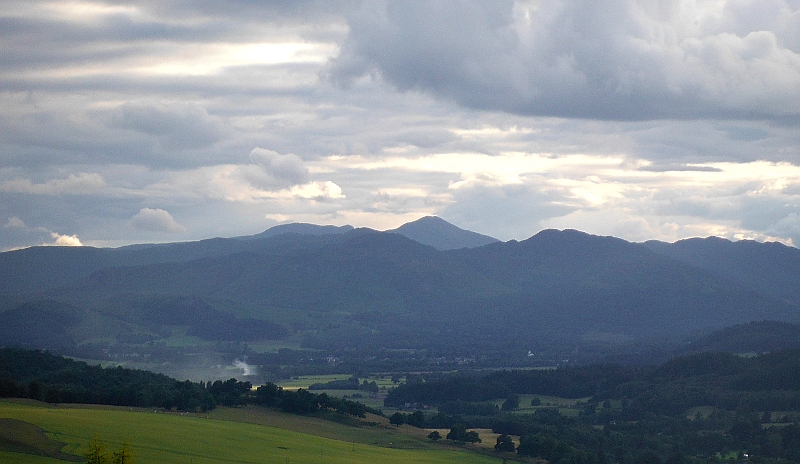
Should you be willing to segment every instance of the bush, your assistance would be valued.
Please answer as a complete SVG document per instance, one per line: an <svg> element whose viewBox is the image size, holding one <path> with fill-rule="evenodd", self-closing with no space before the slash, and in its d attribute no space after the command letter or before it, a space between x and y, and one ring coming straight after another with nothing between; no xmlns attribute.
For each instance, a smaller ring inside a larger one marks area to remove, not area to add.
<svg viewBox="0 0 800 464"><path fill-rule="evenodd" d="M513 441L509 435L505 434L502 434L497 437L497 440L494 449L499 452L515 452L516 448Z"/></svg>

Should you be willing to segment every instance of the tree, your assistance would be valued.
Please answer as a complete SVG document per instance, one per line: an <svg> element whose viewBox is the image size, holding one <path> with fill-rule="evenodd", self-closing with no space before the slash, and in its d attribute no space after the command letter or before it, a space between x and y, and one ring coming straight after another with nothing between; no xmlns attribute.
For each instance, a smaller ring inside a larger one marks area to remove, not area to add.
<svg viewBox="0 0 800 464"><path fill-rule="evenodd" d="M89 444L86 451L84 452L84 456L86 459L87 464L107 464L109 457L104 444L102 444L98 439L96 435Z"/></svg>
<svg viewBox="0 0 800 464"><path fill-rule="evenodd" d="M28 398L36 400L40 399L42 395L42 391L43 387L39 382L35 380L30 380L28 388Z"/></svg>
<svg viewBox="0 0 800 464"><path fill-rule="evenodd" d="M319 410L318 396L301 388L296 391L285 391L281 402L280 407L283 411L295 414L308 414L313 413Z"/></svg>
<svg viewBox="0 0 800 464"><path fill-rule="evenodd" d="M391 415L389 419L391 424L399 426L405 423L405 415L401 413L398 411Z"/></svg>
<svg viewBox="0 0 800 464"><path fill-rule="evenodd" d="M405 422L413 427L422 428L424 424L425 420L425 416L423 412L418 410L413 413L409 415L405 418Z"/></svg>
<svg viewBox="0 0 800 464"><path fill-rule="evenodd" d="M501 409L505 411L511 411L519 408L520 400L519 395L513 394L508 396L506 400L502 404Z"/></svg>
<svg viewBox="0 0 800 464"><path fill-rule="evenodd" d="M449 433L447 434L446 439L454 441L466 442L471 443L479 443L482 441L479 436L478 432L474 431L466 431L466 425L462 423L457 423L452 426Z"/></svg>
<svg viewBox="0 0 800 464"><path fill-rule="evenodd" d="M379 388L376 381L369 382L365 379L364 379L362 384L358 387L359 390L371 392L376 393L379 391ZM357 384L357 380L356 378L356 382Z"/></svg>
<svg viewBox="0 0 800 464"><path fill-rule="evenodd" d="M482 441L483 440L479 437L479 433L476 431L468 431L465 436L465 437L464 441L470 443L481 443Z"/></svg>
<svg viewBox="0 0 800 464"><path fill-rule="evenodd" d="M437 440L441 439L441 435L438 431L434 431L429 434L428 434L427 438L428 438L433 441L439 441Z"/></svg>
<svg viewBox="0 0 800 464"><path fill-rule="evenodd" d="M660 464L663 462L661 458L655 451L651 450L646 450L641 452L636 460L636 464Z"/></svg>
<svg viewBox="0 0 800 464"><path fill-rule="evenodd" d="M258 387L255 392L255 397L254 401L258 404L265 406L277 406L283 393L283 389L280 387L272 383L268 383Z"/></svg>
<svg viewBox="0 0 800 464"><path fill-rule="evenodd" d="M111 462L114 464L131 464L133 461L133 453L130 448L130 444L127 440L121 449L112 453L112 458Z"/></svg>
<svg viewBox="0 0 800 464"><path fill-rule="evenodd" d="M494 449L499 452L515 452L516 448L512 439L508 434L502 434L497 437L497 440Z"/></svg>
<svg viewBox="0 0 800 464"><path fill-rule="evenodd" d="M465 441L466 432L466 428L465 424L461 423L457 423L452 426L450 430L446 436L446 439L456 441Z"/></svg>
<svg viewBox="0 0 800 464"><path fill-rule="evenodd" d="M130 447L130 442L126 441L122 448L109 454L106 449L106 445L95 436L89 444L84 454L87 464L133 464L133 452Z"/></svg>

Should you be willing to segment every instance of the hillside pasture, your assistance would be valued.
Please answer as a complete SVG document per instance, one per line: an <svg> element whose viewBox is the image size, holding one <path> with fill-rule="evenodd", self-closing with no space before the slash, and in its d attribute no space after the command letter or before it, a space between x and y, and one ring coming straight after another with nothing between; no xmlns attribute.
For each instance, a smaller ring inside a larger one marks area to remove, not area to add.
<svg viewBox="0 0 800 464"><path fill-rule="evenodd" d="M380 390L377 394L365 391L352 389L318 389L312 391L317 394L325 393L329 396L348 399L362 403L369 407L382 410L386 409L383 402L387 390L395 386L391 381L391 376L378 376L360 377L361 381L375 382ZM352 375L342 374L329 374L327 375L311 375L299 376L277 382L277 384L286 390L308 389L312 384L323 384L333 381L348 380Z"/></svg>
<svg viewBox="0 0 800 464"><path fill-rule="evenodd" d="M399 463L411 462L436 464L459 463L491 463L497 459L465 451L437 446L414 437L405 438L404 450L394 446L393 435L374 429L369 438L358 434L359 427L349 427L355 435L347 435L348 426L340 424L324 425L335 432L328 435L339 434L339 440L269 425L239 422L191 414L167 413L154 410L134 410L127 408L103 408L61 407L27 402L0 401L0 418L26 422L42 429L48 439L64 443L63 452L80 457L85 447L95 436L111 450L121 448L128 440L135 454L137 463L191 463L195 464L229 462L246 463L279 462L302 463L359 463L366 462ZM6 451L1 451L0 462L45 463L59 462L50 458ZM313 434L315 420L306 417L305 430ZM374 440L373 444L361 443L365 439ZM416 450L410 444L416 440ZM236 414L236 410L229 410L229 414Z"/></svg>

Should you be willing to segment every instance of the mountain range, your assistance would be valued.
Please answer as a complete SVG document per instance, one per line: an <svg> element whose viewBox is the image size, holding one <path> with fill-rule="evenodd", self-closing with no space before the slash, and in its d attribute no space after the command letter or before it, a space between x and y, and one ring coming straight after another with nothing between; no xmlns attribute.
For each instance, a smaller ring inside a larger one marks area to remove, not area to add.
<svg viewBox="0 0 800 464"><path fill-rule="evenodd" d="M544 230L526 240L504 242L456 227L439 218L428 217L389 231L304 224L280 225L254 236L154 245L138 245L113 249L40 247L0 253L0 344L52 348L91 343L152 342L182 334L197 340L246 342L286 339L314 348L360 348L374 346L396 349L496 346L522 347L562 340L617 342L686 337L753 321L800 322L800 250L777 243L733 242L718 238L636 243L569 230Z"/></svg>

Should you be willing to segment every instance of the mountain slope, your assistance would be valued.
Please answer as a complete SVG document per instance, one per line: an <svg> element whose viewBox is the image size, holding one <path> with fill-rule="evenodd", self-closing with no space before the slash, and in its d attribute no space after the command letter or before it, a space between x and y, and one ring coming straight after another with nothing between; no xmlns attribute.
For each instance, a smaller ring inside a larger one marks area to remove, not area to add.
<svg viewBox="0 0 800 464"><path fill-rule="evenodd" d="M647 247L611 237L600 237L569 230L561 231L545 230L525 241L489 245L475 250L460 250L456 253L485 275L494 278L515 289L514 294L469 303L478 311L500 314L508 320L513 317L526 328L534 328L576 335L594 332L624 334L631 337L686 334L695 330L765 319L798 320L797 307L778 300L761 295L728 280L651 251Z"/></svg>
<svg viewBox="0 0 800 464"><path fill-rule="evenodd" d="M532 344L538 341L587 337L630 340L657 337L675 337L760 320L800 322L793 269L800 268L799 253L769 244L746 244L745 252L731 242L691 242L698 250L685 252L687 244L631 243L617 238L595 236L572 230L545 230L524 241L494 242L478 247L441 251L397 233L300 225L312 233L299 235L297 229L274 235L119 249L34 249L0 255L0 270L17 281L6 283L6 315L19 325L26 321L24 303L45 300L65 303L82 311L80 325L68 333L78 344L92 333L91 324L101 320L107 338L137 330L151 338L183 328L188 335L200 334L207 339L250 341L263 337L296 336L309 346L418 348L455 344L466 347L481 344ZM26 280L50 274L70 276L30 286ZM203 330L208 325L219 325L220 331ZM158 319L167 310L170 320ZM724 269L734 263L743 269ZM713 257L700 260L703 252ZM770 281L769 271L779 276ZM247 331L247 324L259 330ZM36 293L23 293L37 287Z"/></svg>
<svg viewBox="0 0 800 464"><path fill-rule="evenodd" d="M605 334L634 338L680 335L758 320L800 321L796 306L656 252L643 245L609 237L599 237L575 231L544 231L522 242L493 243L483 247L442 252L394 233L357 229L345 233L313 238L313 246L274 246L190 261L107 268L92 274L78 284L46 293L48 298L113 313L114 308L105 308L119 295L165 296L174 295L233 302L252 308L266 307L281 308L283 312L314 313L319 324L338 328L329 335L342 343L382 343L405 348L432 342L438 338L525 340ZM291 233L274 238L297 239Z"/></svg>
<svg viewBox="0 0 800 464"><path fill-rule="evenodd" d="M800 349L800 325L776 321L760 321L744 324L739 324L716 331L701 337L684 346L679 350L680 354L703 352L756 353L760 353L792 349Z"/></svg>
<svg viewBox="0 0 800 464"><path fill-rule="evenodd" d="M255 239L271 237L288 233L303 235L311 235L316 236L323 235L342 234L354 229L354 227L349 225L343 226L336 226L328 225L324 226L305 223L290 223L274 226L259 234L253 236L239 237L243 239Z"/></svg>
<svg viewBox="0 0 800 464"><path fill-rule="evenodd" d="M738 283L742 286L775 298L786 300L796 305L800 304L800 249L773 242L761 243L749 240L743 240L735 242L716 237L696 238L678 241L672 244L654 241L643 243L647 247L664 255Z"/></svg>
<svg viewBox="0 0 800 464"><path fill-rule="evenodd" d="M427 216L412 222L407 223L396 229L386 231L403 235L422 244L429 245L439 250L446 250L478 247L499 241L495 238L459 228L438 217L432 216Z"/></svg>
<svg viewBox="0 0 800 464"><path fill-rule="evenodd" d="M226 256L239 253L269 251L275 253L280 253L313 248L341 240L342 235L355 229L351 226L323 226L301 223L277 225L257 235L229 238L215 238L190 242L133 245L114 249L86 247L36 247L0 253L0 295L9 296L41 292L50 289L74 284L94 273L105 268L184 262L200 259ZM454 237L466 237L470 240L460 239L464 243L479 243L475 237L484 237L448 224L441 220L437 229L427 229L425 241L456 243Z"/></svg>

